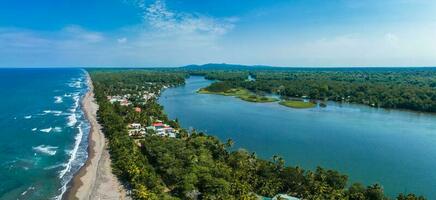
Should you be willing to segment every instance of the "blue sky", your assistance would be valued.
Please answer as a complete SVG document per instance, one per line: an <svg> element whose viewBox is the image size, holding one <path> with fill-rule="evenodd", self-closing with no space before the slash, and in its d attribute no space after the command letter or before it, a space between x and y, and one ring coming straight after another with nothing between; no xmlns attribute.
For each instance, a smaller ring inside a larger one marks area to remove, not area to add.
<svg viewBox="0 0 436 200"><path fill-rule="evenodd" d="M162 67L209 63L229 63L283 66L323 66L330 67L367 66L436 66L436 1L428 0L241 0L71 0L41 0L35 1L13 0L0 0L0 67L64 66L95 67L101 66L120 67Z"/></svg>

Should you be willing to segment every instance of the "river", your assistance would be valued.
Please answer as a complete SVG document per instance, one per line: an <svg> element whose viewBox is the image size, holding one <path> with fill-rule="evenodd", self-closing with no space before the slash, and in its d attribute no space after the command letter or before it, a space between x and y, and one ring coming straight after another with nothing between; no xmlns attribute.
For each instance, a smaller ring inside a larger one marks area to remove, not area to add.
<svg viewBox="0 0 436 200"><path fill-rule="evenodd" d="M314 169L318 166L337 170L348 175L350 180L367 184L379 183L383 185L386 193L392 196L402 192L411 192L424 195L429 199L436 199L436 115L416 112L372 108L364 105L344 104L328 102L326 108L301 109L295 109L282 106L276 103L250 103L233 97L207 94L196 94L197 89L210 85L211 81L197 76L193 76L186 80L186 85L179 87L166 89L162 94L159 101L171 119L178 118L183 128L194 128L215 136L224 141L230 138L235 142L235 147L254 151L261 158L269 159L274 155L282 156L286 161L286 165L297 165L309 169Z"/></svg>

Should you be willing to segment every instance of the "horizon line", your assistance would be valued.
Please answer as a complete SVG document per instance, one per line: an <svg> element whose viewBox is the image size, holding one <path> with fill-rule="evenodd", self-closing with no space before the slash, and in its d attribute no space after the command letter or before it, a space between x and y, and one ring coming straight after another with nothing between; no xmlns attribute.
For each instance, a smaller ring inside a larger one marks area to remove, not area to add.
<svg viewBox="0 0 436 200"><path fill-rule="evenodd" d="M419 66L420 65L414 66L381 66L383 65L378 66L374 65L368 66L314 66L283 66L265 65L261 64L251 65L242 64L224 63L207 63L205 64L191 64L176 66L0 66L0 69L50 69L61 68L65 69L70 68L91 68L96 69L100 68L105 69L103 68L111 69L109 68L118 69L123 69L121 68L130 69L145 69L168 68L181 68L190 66L194 66L201 67L207 65L225 65L245 67L257 67L262 68L260 67L279 68L306 68L310 69L319 68L325 68L323 69L330 68L436 68L436 65L432 66L423 66L425 65Z"/></svg>

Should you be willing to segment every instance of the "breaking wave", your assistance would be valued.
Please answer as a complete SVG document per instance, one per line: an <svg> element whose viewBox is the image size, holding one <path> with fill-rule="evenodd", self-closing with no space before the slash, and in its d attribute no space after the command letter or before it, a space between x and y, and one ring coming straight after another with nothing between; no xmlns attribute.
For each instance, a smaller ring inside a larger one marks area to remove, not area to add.
<svg viewBox="0 0 436 200"><path fill-rule="evenodd" d="M60 116L63 112L62 111L54 110L45 110L44 109L43 114L40 115L53 114L55 116Z"/></svg>
<svg viewBox="0 0 436 200"><path fill-rule="evenodd" d="M60 164L58 164L50 166L44 168L44 170L49 170L58 168L63 167L66 165L63 163Z"/></svg>
<svg viewBox="0 0 436 200"><path fill-rule="evenodd" d="M74 137L74 143L70 150L66 151L68 155L68 160L61 164L55 166L51 166L51 168L59 168L58 176L61 181L62 186L59 189L59 195L53 198L56 199L61 199L67 189L67 185L72 179L74 175L86 161L88 154L87 150L88 144L87 138L89 133L89 123L83 115L83 111L78 109L80 109L80 101L81 97L87 89L85 82L84 84L85 76L85 72L83 69L84 73L83 77L71 79L67 86L77 89L73 92L64 94L63 98L70 97L73 101L72 106L68 109L68 113L64 113L69 116L67 116L67 121L66 126L76 129L76 134Z"/></svg>
<svg viewBox="0 0 436 200"><path fill-rule="evenodd" d="M62 128L60 127L56 127L52 130L55 132L59 132L57 133L62 132Z"/></svg>
<svg viewBox="0 0 436 200"><path fill-rule="evenodd" d="M36 147L32 147L33 150L39 153L40 153L52 156L56 154L57 150L58 147L46 145L40 145Z"/></svg>
<svg viewBox="0 0 436 200"><path fill-rule="evenodd" d="M78 128L78 133L75 137L75 141L74 146L70 153L70 158L67 163L66 166L66 168L60 172L59 177L60 178L64 177L64 176L71 168L71 163L75 160L79 146L81 142L83 134L82 128L79 125Z"/></svg>
<svg viewBox="0 0 436 200"><path fill-rule="evenodd" d="M35 190L35 187L31 186L29 187L25 190L25 191L21 193L21 196L25 196L27 193Z"/></svg>
<svg viewBox="0 0 436 200"><path fill-rule="evenodd" d="M59 177L62 181L62 187L60 188L61 194L58 196L54 198L56 199L62 199L63 194L65 193L67 189L67 185L72 178L74 173L84 164L87 158L87 142L82 139L87 137L87 136L83 129L84 128L88 131L89 125L84 123L85 122L80 122L78 126L77 127L78 132L76 136L75 137L75 142L72 150L68 151L69 156L70 156L69 160L65 163L62 165L66 167L59 172Z"/></svg>
<svg viewBox="0 0 436 200"><path fill-rule="evenodd" d="M71 109L69 110L72 112L68 117L68 121L67 125L71 127L75 125L77 122L77 116L75 112L76 112L78 107L79 107L79 103L80 99L79 93L75 93L72 98L73 98L74 102L74 103Z"/></svg>
<svg viewBox="0 0 436 200"><path fill-rule="evenodd" d="M75 113L73 113L69 116L68 117L68 121L67 125L71 127L75 125L77 122L77 118Z"/></svg>
<svg viewBox="0 0 436 200"><path fill-rule="evenodd" d="M51 132L53 128L51 126L50 128L40 129L41 133L42 132L48 133Z"/></svg>
<svg viewBox="0 0 436 200"><path fill-rule="evenodd" d="M82 78L77 78L79 79L74 79L69 83L68 84L69 87L75 88L79 89L82 88Z"/></svg>
<svg viewBox="0 0 436 200"><path fill-rule="evenodd" d="M55 96L54 99L55 97L55 102L53 103L62 103L63 102L63 98L60 96Z"/></svg>

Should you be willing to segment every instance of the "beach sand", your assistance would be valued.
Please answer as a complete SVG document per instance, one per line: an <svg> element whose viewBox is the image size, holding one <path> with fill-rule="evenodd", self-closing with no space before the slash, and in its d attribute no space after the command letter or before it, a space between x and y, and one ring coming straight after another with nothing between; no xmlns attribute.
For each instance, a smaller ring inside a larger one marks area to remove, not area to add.
<svg viewBox="0 0 436 200"><path fill-rule="evenodd" d="M96 200L131 199L127 196L123 187L116 177L112 172L111 165L111 161L108 149L108 144L101 130L101 126L97 121L97 114L98 106L95 101L94 97L93 88L91 80L88 75L88 80L89 90L83 99L82 104L85 114L91 125L89 137L88 158L85 164L74 177L67 192L62 199Z"/></svg>

